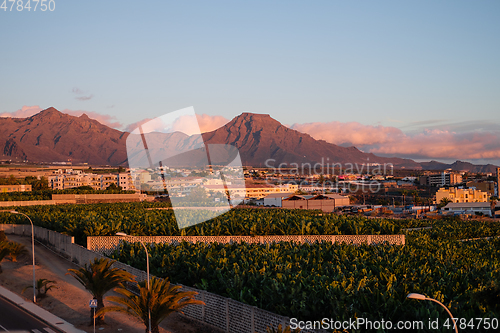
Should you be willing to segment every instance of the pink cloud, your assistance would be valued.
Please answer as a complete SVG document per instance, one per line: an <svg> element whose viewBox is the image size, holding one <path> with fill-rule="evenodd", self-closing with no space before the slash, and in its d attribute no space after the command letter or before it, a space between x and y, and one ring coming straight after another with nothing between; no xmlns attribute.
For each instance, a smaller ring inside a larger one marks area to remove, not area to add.
<svg viewBox="0 0 500 333"><path fill-rule="evenodd" d="M488 132L475 133L471 132L465 133L458 133L446 131L434 130L430 130L411 136L406 135L390 142L384 144L373 148L369 151L376 154L412 156L435 158L460 159L500 159L500 133Z"/></svg>
<svg viewBox="0 0 500 333"><path fill-rule="evenodd" d="M388 142L392 140L396 137L403 136L403 132L399 129L393 127L375 126L365 125L355 122L342 123L337 121L325 123L315 123L295 124L291 126L291 128L310 135L317 140L322 140L339 145L353 145L357 146L369 144L375 144Z"/></svg>
<svg viewBox="0 0 500 333"><path fill-rule="evenodd" d="M328 123L317 123L295 124L290 128L309 134L315 139L322 140L339 145L353 145L367 152L392 156L402 156L412 158L457 159L500 159L500 132L477 132L467 131L458 133L452 131L435 129L422 131L416 134L408 134L395 127L375 126L365 125L355 122L344 123L338 122L330 122Z"/></svg>
<svg viewBox="0 0 500 333"><path fill-rule="evenodd" d="M22 108L16 111L12 112L1 113L0 116L1 117L23 118L25 118L30 117L38 113L43 109L38 106L23 106Z"/></svg>
<svg viewBox="0 0 500 333"><path fill-rule="evenodd" d="M202 133L209 132L214 130L226 124L229 120L221 116L212 116L205 114L200 115L196 114L196 119L199 126L199 130L196 124L194 117L188 115L179 117L172 125L172 131L179 131L188 134L188 135L199 134L198 131ZM147 118L138 122L128 125L125 129L125 131L130 132L134 130L140 125L141 125L153 119ZM150 128L146 131L154 131L156 130L161 131L163 126L163 122L158 122L158 124L148 124ZM155 129L154 126L156 125L160 127L160 128Z"/></svg>
<svg viewBox="0 0 500 333"><path fill-rule="evenodd" d="M230 121L222 116L212 116L205 114L197 115L196 114L198 122L201 132L204 133L212 131L217 129L223 126L229 122Z"/></svg>
<svg viewBox="0 0 500 333"><path fill-rule="evenodd" d="M74 116L80 117L82 114L86 114L89 118L96 120L102 124L106 125L106 126L118 129L123 127L123 124L118 121L117 120L115 116L108 115L95 112L92 111L74 110L65 109L60 112L65 113Z"/></svg>
<svg viewBox="0 0 500 333"><path fill-rule="evenodd" d="M85 113L89 118L96 120L102 124L114 128L121 128L123 125L119 122L118 122L114 116L100 114L92 111L74 110L65 109L60 112L74 116L78 117ZM22 108L14 112L10 112L0 114L0 118L1 117L26 118L34 115L44 110L38 106L23 106Z"/></svg>

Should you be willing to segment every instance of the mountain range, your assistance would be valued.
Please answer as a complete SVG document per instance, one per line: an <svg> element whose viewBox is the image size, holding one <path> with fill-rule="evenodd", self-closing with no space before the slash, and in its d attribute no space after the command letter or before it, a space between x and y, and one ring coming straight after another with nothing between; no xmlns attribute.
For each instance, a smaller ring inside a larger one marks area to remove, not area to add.
<svg viewBox="0 0 500 333"><path fill-rule="evenodd" d="M455 171L465 171L475 173L496 173L497 166L492 164L480 165L475 165L469 162L459 161L458 160L453 163L449 164L444 163L435 161L425 162L421 162L420 164L424 170L447 170L449 169Z"/></svg>
<svg viewBox="0 0 500 333"><path fill-rule="evenodd" d="M70 160L76 163L86 162L90 164L101 165L122 165L127 159L125 145L127 133L110 128L90 118L86 114L77 117L62 113L54 108L49 108L27 118L0 118L0 148L3 148L3 158L9 158L17 160L27 160L31 162L66 162Z"/></svg>
<svg viewBox="0 0 500 333"><path fill-rule="evenodd" d="M309 135L286 127L268 115L263 114L243 113L216 130L201 134L206 144L231 144L239 150L243 165L258 167L271 166L289 166L293 163L300 165L307 163L317 163L364 164L368 163L391 164L396 168L436 170L449 169L473 172L495 172L495 165L476 165L458 161L450 165L434 161L418 163L410 159L381 157L361 151L355 147L343 147L320 140L316 140ZM87 163L91 165L102 165L123 166L127 165L126 141L129 134L106 126L84 115L76 117L62 113L54 108L49 108L27 118L0 118L0 149L3 148L1 159L26 160L33 162L65 162L70 160L74 163ZM185 135L170 135L168 143L173 147L191 145L197 140ZM159 136L157 145L167 142L165 137Z"/></svg>

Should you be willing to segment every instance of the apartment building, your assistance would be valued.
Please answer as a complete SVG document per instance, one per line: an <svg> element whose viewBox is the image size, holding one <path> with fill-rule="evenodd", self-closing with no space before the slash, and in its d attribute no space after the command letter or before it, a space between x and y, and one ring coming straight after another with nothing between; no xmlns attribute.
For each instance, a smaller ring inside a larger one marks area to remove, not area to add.
<svg viewBox="0 0 500 333"><path fill-rule="evenodd" d="M481 191L486 192L491 196L495 195L495 182L491 181L470 181L466 183L466 187L469 188L473 188Z"/></svg>
<svg viewBox="0 0 500 333"><path fill-rule="evenodd" d="M253 184L254 185L241 186L229 185L231 191L236 197L245 198L255 198L260 199L265 197L270 194L277 193L295 193L298 189L298 185L288 184L276 186L267 185ZM203 186L208 192L212 191L217 193L225 193L226 189L223 185L205 185Z"/></svg>
<svg viewBox="0 0 500 333"><path fill-rule="evenodd" d="M452 188L446 189L441 187L436 194L436 203L440 203L443 198L447 198L453 203L459 203L488 202L489 198L489 193L474 189L466 189Z"/></svg>
<svg viewBox="0 0 500 333"><path fill-rule="evenodd" d="M424 175L419 178L420 185L433 186L452 186L458 184L462 182L462 175L457 173L441 172L443 173L438 173L428 174Z"/></svg>
<svg viewBox="0 0 500 333"><path fill-rule="evenodd" d="M130 173L120 173L116 174L112 173L102 174L85 173L81 170L65 169L67 170L57 170L53 175L48 177L49 187L54 190L61 189L68 189L83 186L89 186L96 190L104 190L112 184L119 186L124 190L135 190Z"/></svg>

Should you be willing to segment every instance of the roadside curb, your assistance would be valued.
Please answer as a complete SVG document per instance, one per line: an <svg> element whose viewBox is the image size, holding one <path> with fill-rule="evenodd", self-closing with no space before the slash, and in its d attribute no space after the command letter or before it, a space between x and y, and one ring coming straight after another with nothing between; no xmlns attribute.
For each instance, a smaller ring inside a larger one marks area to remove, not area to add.
<svg viewBox="0 0 500 333"><path fill-rule="evenodd" d="M1 286L0 287L0 296L1 296L14 304L40 319L50 325L64 332L69 333L84 333L86 332L76 328L71 324L33 303L27 301L22 298L18 295L7 289Z"/></svg>

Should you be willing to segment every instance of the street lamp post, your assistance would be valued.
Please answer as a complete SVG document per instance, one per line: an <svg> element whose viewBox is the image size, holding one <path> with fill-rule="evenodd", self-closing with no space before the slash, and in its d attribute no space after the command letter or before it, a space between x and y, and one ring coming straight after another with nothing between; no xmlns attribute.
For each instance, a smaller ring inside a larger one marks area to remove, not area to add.
<svg viewBox="0 0 500 333"><path fill-rule="evenodd" d="M19 212L15 210L1 210L0 212L7 212L13 214L17 214L22 215L28 219L30 221L32 230L32 258L33 264L32 262L33 270L33 302L36 303L36 287L35 266L35 257L34 248L35 250L34 243L34 226L32 221L29 217L29 216L23 213Z"/></svg>
<svg viewBox="0 0 500 333"><path fill-rule="evenodd" d="M140 240L138 240L142 245L144 248L146 252L147 258L147 285L149 294L151 293L150 286L149 267L149 254L147 248L144 243ZM149 333L151 333L151 311L149 301L148 304L148 311L149 329ZM134 238L135 237L122 232L117 232L116 234L117 236L128 237Z"/></svg>
<svg viewBox="0 0 500 333"><path fill-rule="evenodd" d="M411 293L407 295L407 298L421 300L425 300L432 301L442 306L447 312L451 318L454 325L455 331L457 333L458 333L458 328L453 319L454 319L453 315L452 314L446 306L440 302L432 298L427 297L424 295L416 293Z"/></svg>

